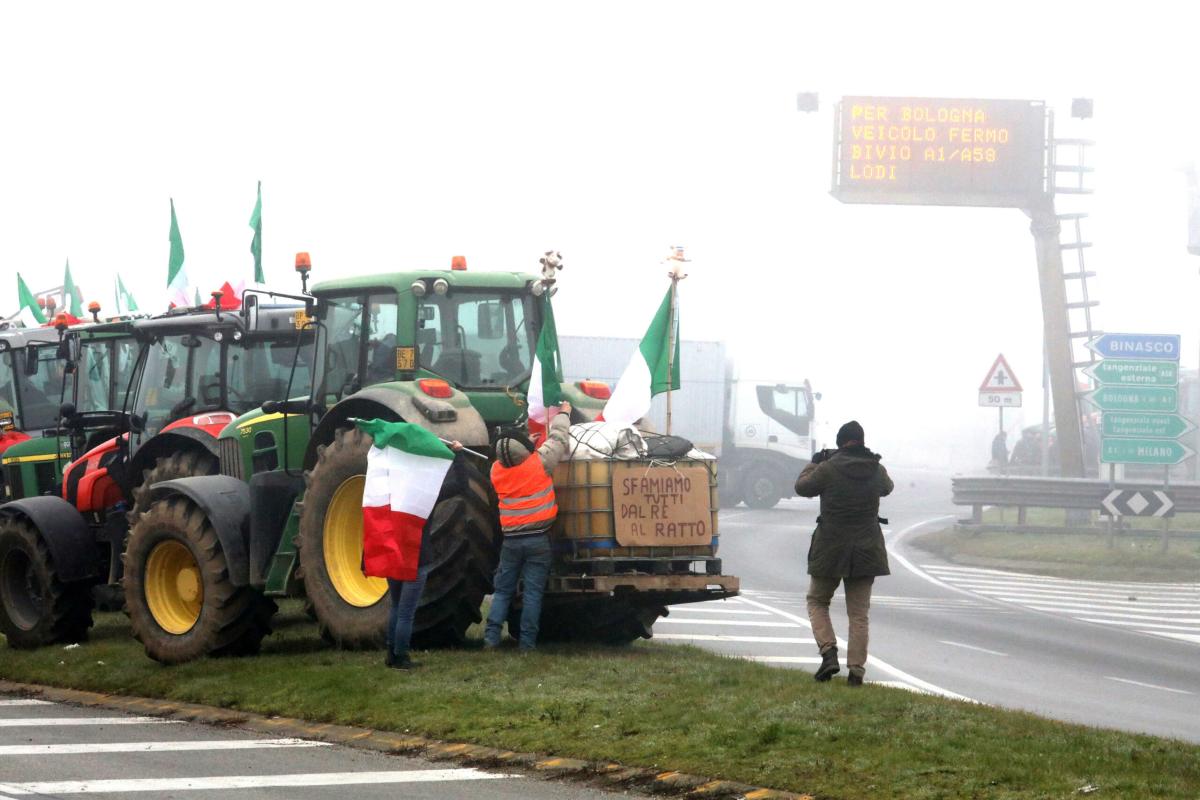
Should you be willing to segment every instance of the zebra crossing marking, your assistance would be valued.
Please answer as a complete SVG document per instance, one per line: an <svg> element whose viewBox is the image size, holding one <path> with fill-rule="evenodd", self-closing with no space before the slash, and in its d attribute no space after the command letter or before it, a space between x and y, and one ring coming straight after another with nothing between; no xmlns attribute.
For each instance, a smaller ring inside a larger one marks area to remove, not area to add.
<svg viewBox="0 0 1200 800"><path fill-rule="evenodd" d="M61 755L112 753L208 751L323 747L331 746L326 742L289 738L271 739L189 741L112 742L26 745L0 745L0 756Z"/></svg>
<svg viewBox="0 0 1200 800"><path fill-rule="evenodd" d="M492 780L514 777L510 775L484 772L473 768L451 768L365 772L344 772L169 778L116 779L30 782L0 784L0 792L14 796L73 794L192 791L199 790L225 790L263 788L302 788L322 786L336 786Z"/></svg>

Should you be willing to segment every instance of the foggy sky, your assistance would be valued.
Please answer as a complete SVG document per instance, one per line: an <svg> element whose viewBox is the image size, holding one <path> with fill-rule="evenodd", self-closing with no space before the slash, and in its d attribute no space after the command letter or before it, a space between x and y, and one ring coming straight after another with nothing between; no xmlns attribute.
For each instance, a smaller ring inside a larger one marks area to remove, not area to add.
<svg viewBox="0 0 1200 800"><path fill-rule="evenodd" d="M112 277L118 269L144 308L159 308L165 296L169 196L175 199L191 278L204 292L251 276L249 219L257 180L263 180L264 258L269 281L298 289L290 261L298 249L312 252L315 279L395 269L445 267L460 253L474 270L534 270L543 249L559 248L567 259L555 308L562 333L640 336L668 284L659 263L669 244L684 244L692 261L683 289L683 336L728 341L747 376L792 381L808 377L822 394L821 421L862 420L870 443L894 461L971 468L985 463L997 412L976 406L976 389L997 353L1003 351L1027 390L1021 424L1040 420L1041 322L1032 236L1021 211L841 205L830 197L832 104L843 94L1042 99L1058 111L1059 134L1096 138L1097 194L1077 205L1093 213L1087 232L1103 329L1184 334L1184 367L1197 364L1198 261L1186 254L1186 196L1180 166L1196 157L1200 115L1193 101L1195 11L1178 4L1134 18L1087 3L929 4L857 3L341 4L336 3L4 4L0 9L0 98L6 123L0 142L0 310L15 310L15 270L35 288L58 284L66 257L86 297L112 305ZM1095 120L1069 120L1074 95L1096 99ZM820 92L819 113L796 112L797 91Z"/></svg>

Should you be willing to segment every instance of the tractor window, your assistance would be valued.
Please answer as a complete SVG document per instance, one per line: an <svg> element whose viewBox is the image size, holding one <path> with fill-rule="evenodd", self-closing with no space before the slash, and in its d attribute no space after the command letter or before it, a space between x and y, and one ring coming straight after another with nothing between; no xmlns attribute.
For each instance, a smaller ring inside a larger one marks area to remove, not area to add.
<svg viewBox="0 0 1200 800"><path fill-rule="evenodd" d="M368 298L368 308L367 323L368 330L366 379L363 385L368 385L395 380L397 368L396 353L397 309L394 296L389 295L373 295Z"/></svg>
<svg viewBox="0 0 1200 800"><path fill-rule="evenodd" d="M138 412L145 420L147 434L155 435L171 422L196 411L216 409L221 405L220 380L220 344L209 338L188 334L168 336L149 345L149 350L136 404Z"/></svg>
<svg viewBox="0 0 1200 800"><path fill-rule="evenodd" d="M419 307L417 339L419 365L461 387L509 386L520 382L528 376L532 361L533 327L527 324L527 299L515 294L499 294L457 290L445 296L434 295L423 299Z"/></svg>
<svg viewBox="0 0 1200 800"><path fill-rule="evenodd" d="M137 360L140 347L137 341L131 338L118 339L114 344L114 360L115 368L113 378L115 383L114 390L115 401L114 408L125 410L132 376Z"/></svg>
<svg viewBox="0 0 1200 800"><path fill-rule="evenodd" d="M81 411L96 411L109 410L111 403L110 349L111 343L107 340L91 340L81 342L80 352L78 396L76 402L77 409Z"/></svg>
<svg viewBox="0 0 1200 800"><path fill-rule="evenodd" d="M222 346L213 340L206 337L195 337L200 341L192 347L192 362L190 368L191 390L198 400L193 411L210 411L223 409L225 405L222 389L222 376L221 372Z"/></svg>
<svg viewBox="0 0 1200 800"><path fill-rule="evenodd" d="M25 348L17 374L22 414L22 426L29 431L49 428L55 424L63 395L64 364L57 356L57 345L48 343L35 347L29 345Z"/></svg>
<svg viewBox="0 0 1200 800"><path fill-rule="evenodd" d="M325 362L322 386L326 402L339 400L343 395L354 392L359 382L359 350L362 338L363 310L364 306L362 297L339 297L326 299L322 302L324 331L320 335L325 348Z"/></svg>
<svg viewBox="0 0 1200 800"><path fill-rule="evenodd" d="M323 322L326 329L322 334L325 351L324 376L321 383L326 403L337 400L366 386L396 379L396 338L398 311L396 294L389 292L380 292L368 295L323 298Z"/></svg>
<svg viewBox="0 0 1200 800"><path fill-rule="evenodd" d="M296 350L295 336L268 339L256 338L247 340L244 347L231 347L228 357L228 391L230 410L238 414L253 410L266 401L285 399ZM305 336L305 344L301 347L292 387L293 396L307 395L311 386L311 336Z"/></svg>
<svg viewBox="0 0 1200 800"><path fill-rule="evenodd" d="M0 413L11 413L16 415L18 409L16 391L16 376L17 364L20 360L17 356L17 351L4 351L0 369Z"/></svg>

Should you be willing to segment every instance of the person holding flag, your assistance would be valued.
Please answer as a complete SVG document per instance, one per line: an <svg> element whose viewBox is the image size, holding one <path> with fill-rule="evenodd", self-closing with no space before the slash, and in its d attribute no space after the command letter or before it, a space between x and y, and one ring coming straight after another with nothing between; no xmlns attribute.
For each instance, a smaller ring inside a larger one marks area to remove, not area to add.
<svg viewBox="0 0 1200 800"><path fill-rule="evenodd" d="M368 453L368 465L363 494L363 571L367 577L381 577L387 579L389 594L389 618L387 626L385 664L392 669L408 670L418 666L409 656L414 617L432 564L430 548L425 546L429 533L427 521L438 501L467 490L461 443L454 441L447 445L435 434L414 423L357 420L358 427L373 438L375 444Z"/></svg>
<svg viewBox="0 0 1200 800"><path fill-rule="evenodd" d="M569 451L570 404L564 400L551 420L546 441L539 447L518 428L502 430L495 443L496 460L491 467L491 479L498 498L503 541L484 637L485 648L492 649L497 647L519 579L523 585L523 600L519 636L519 647L524 653L535 649L539 629L542 599L551 564L551 546L548 533L558 514L552 475L555 468Z"/></svg>

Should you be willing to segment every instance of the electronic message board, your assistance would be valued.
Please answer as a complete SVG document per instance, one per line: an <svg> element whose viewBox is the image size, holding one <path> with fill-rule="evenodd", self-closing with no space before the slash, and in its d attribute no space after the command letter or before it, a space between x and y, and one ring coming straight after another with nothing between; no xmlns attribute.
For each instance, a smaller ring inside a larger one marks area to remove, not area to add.
<svg viewBox="0 0 1200 800"><path fill-rule="evenodd" d="M1027 207L1046 192L1046 109L1040 101L866 97L844 97L837 113L836 152L833 194L841 202L862 203Z"/></svg>

